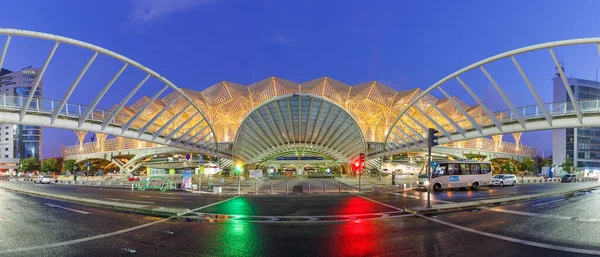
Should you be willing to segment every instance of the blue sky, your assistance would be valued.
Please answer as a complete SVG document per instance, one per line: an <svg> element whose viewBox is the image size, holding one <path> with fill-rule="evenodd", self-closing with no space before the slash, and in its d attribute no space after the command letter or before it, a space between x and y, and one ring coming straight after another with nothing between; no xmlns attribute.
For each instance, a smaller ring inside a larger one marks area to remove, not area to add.
<svg viewBox="0 0 600 257"><path fill-rule="evenodd" d="M555 40L600 36L600 1L474 1L275 1L223 0L138 0L70 1L66 0L38 1L21 0L2 2L0 27L33 30L65 36L95 44L127 56L162 74L180 87L202 90L222 80L248 84L273 75L299 82L328 76L352 85L376 79L398 90L416 87L425 88L451 73L473 62L512 49ZM90 51L60 46L44 80L44 98L60 99L64 91L91 55ZM40 67L53 44L29 39L14 39L3 67L15 70L31 65ZM564 60L568 75L593 79L600 62L597 52L591 47L557 49L557 54ZM552 101L551 84L554 68L550 57L545 53L525 55L519 59L546 103ZM72 102L87 104L121 65L112 60L99 59L78 89ZM526 93L525 85L515 73L514 68L499 62L488 68L517 106L534 104L533 98ZM44 157L59 155L60 144L71 145L77 141L74 132L45 128L44 141ZM481 74L474 74L469 82L476 92L490 96L486 100L493 110L508 109ZM141 78L133 73L122 77L110 91L111 95L101 102L100 107L110 107ZM550 131L526 133L522 143L537 146L548 154L551 148ZM473 104L472 100L464 93L453 87L447 90Z"/></svg>

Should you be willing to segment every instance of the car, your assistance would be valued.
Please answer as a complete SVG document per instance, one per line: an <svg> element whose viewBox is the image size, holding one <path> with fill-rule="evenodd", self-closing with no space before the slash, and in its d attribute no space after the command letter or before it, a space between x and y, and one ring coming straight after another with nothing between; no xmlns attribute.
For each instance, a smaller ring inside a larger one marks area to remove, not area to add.
<svg viewBox="0 0 600 257"><path fill-rule="evenodd" d="M33 182L37 184L37 183L44 184L48 184L50 183L52 178L50 177L52 176L48 176L44 175L46 176L38 176L35 178L34 178Z"/></svg>
<svg viewBox="0 0 600 257"><path fill-rule="evenodd" d="M517 183L517 178L515 175L505 174L501 174L494 176L492 179L492 186L498 186L502 187L506 185L510 185L515 186Z"/></svg>
<svg viewBox="0 0 600 257"><path fill-rule="evenodd" d="M566 174L561 178L561 182L576 182L576 175L574 174Z"/></svg>

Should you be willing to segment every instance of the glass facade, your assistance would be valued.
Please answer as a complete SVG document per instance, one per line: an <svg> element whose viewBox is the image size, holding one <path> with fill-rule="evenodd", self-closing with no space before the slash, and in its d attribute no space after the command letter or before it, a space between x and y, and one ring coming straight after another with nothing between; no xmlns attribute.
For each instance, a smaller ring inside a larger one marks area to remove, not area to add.
<svg viewBox="0 0 600 257"><path fill-rule="evenodd" d="M566 129L566 157L567 157L575 161L575 166L579 168L596 168L600 167L600 127L585 127L583 128L574 128ZM596 99L600 98L600 85L598 82L579 79L577 81L579 85L577 87L573 86L572 87L578 99Z"/></svg>
<svg viewBox="0 0 600 257"><path fill-rule="evenodd" d="M41 127L37 126L33 126L15 125L13 139L14 137L14 158L24 159L27 158L33 158L40 159L41 145ZM31 87L14 87L14 94L21 96L28 96L31 90ZM34 97L41 97L41 92L39 87L34 94ZM29 78L33 79L35 76L24 75L25 78ZM26 80L24 84L28 83Z"/></svg>

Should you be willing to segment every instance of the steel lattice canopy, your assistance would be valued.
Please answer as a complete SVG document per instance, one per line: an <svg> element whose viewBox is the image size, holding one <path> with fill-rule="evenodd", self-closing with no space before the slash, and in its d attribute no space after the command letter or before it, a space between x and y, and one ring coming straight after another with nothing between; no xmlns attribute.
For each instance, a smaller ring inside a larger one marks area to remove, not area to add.
<svg viewBox="0 0 600 257"><path fill-rule="evenodd" d="M275 156L287 153L301 153L305 152L318 153L340 161L348 161L367 149L363 135L355 118L341 106L326 98L310 94L289 94L273 98L254 108L243 120L236 135L233 151L233 158L242 160L248 163L262 162Z"/></svg>

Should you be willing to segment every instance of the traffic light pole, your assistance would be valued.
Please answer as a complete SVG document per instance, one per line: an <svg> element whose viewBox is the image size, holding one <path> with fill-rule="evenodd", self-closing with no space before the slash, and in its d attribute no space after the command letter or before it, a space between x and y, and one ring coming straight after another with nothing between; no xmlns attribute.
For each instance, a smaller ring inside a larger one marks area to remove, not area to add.
<svg viewBox="0 0 600 257"><path fill-rule="evenodd" d="M427 168L427 184L428 182L427 189L427 208L431 208L430 196L431 192L431 187L433 186L431 183L431 149L436 145L438 145L437 139L438 139L437 133L439 133L440 132L432 128L428 128L427 144L428 148L427 165L426 170Z"/></svg>
<svg viewBox="0 0 600 257"><path fill-rule="evenodd" d="M431 147L428 147L428 154L427 159L428 157L427 166L427 181L429 182L431 178ZM431 185L430 183L427 187L427 208L431 208L430 198L431 190Z"/></svg>

